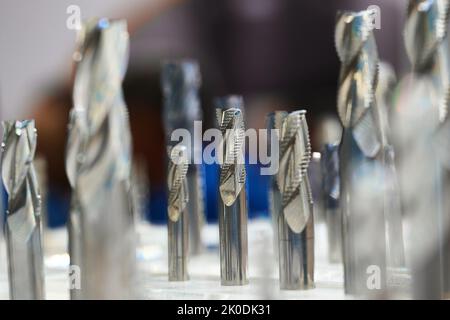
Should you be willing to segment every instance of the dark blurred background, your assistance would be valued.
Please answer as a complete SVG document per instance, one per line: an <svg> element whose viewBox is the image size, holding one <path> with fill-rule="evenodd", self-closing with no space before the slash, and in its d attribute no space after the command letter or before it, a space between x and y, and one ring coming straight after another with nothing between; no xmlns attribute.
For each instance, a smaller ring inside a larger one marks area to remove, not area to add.
<svg viewBox="0 0 450 320"><path fill-rule="evenodd" d="M265 115L272 110L300 108L306 109L314 150L319 151L321 142L318 131L323 120L335 117L335 103L339 65L334 46L334 24L337 10L364 10L370 5L378 5L381 10L381 30L375 30L380 58L392 64L398 74L403 74L408 67L402 40L402 32L406 8L406 0L324 0L320 1L278 0L131 0L126 2L112 1L49 1L2 0L0 7L0 77L1 118L6 119L25 117L35 117L38 131L38 157L44 159L47 184L48 223L52 226L64 225L68 211L70 192L65 173L64 160L68 114L71 107L72 68L71 53L74 48L75 31L66 28L66 8L72 4L80 6L82 19L97 16L127 18L131 35L129 68L123 86L126 101L129 108L135 158L140 160L150 185L149 199L145 206L145 214L152 222L163 222L165 218L165 153L160 82L161 61L170 58L192 58L199 61L202 75L201 101L204 117L203 129L214 126L212 97L234 93L243 95L246 103L246 128L265 128ZM267 214L266 177L260 177L258 165L248 167L249 211L250 217ZM216 219L216 195L214 186L218 168L204 167L207 179L207 213L209 222Z"/></svg>

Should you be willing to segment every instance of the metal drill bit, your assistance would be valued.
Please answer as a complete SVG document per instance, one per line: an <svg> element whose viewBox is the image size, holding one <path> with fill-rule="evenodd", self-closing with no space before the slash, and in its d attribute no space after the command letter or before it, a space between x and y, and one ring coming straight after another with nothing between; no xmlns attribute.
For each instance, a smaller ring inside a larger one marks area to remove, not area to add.
<svg viewBox="0 0 450 320"><path fill-rule="evenodd" d="M311 159L311 148L305 115L306 111L302 110L293 112L287 115L280 125L280 166L277 176L277 183L280 194L281 202L278 219L279 256L280 289L308 289L314 287L314 234L313 201L307 170Z"/></svg>
<svg viewBox="0 0 450 320"><path fill-rule="evenodd" d="M171 149L168 173L168 186L169 190L168 197L168 246L169 254L168 258L169 268L169 281L183 281L189 279L187 266L188 260L188 237L189 233L188 222L189 217L187 213L187 205L189 201L189 194L187 180L188 165L187 148L182 145L176 145Z"/></svg>
<svg viewBox="0 0 450 320"><path fill-rule="evenodd" d="M405 258L402 219L401 201L394 156L395 157L391 134L390 123L390 119L392 114L391 97L396 81L394 70L387 63L381 62L379 65L379 79L376 91L375 118L379 129L381 144L381 150L377 159L382 163L384 170L384 213L386 221L387 241L387 267L394 268L400 268L405 267Z"/></svg>
<svg viewBox="0 0 450 320"><path fill-rule="evenodd" d="M379 153L381 149L381 142L379 136L379 129L374 118L375 91L377 83L378 59L372 26L371 10L356 12L339 12L337 18L335 34L335 43L337 52L341 62L337 105L339 117L344 128L340 148L340 189L343 224L343 252L345 291L351 294L373 294L366 285L367 277L367 271L372 266L376 266L380 272L382 288L385 284L386 251L385 246L385 224L383 208L379 207L381 192L375 188L378 186L369 184L379 175L377 165L373 160ZM363 201L371 201L370 210L363 205Z"/></svg>
<svg viewBox="0 0 450 320"><path fill-rule="evenodd" d="M34 120L26 120L22 121L3 121L2 168L2 179L8 196L7 213L5 228L7 246L10 299L44 299L44 270L41 234L42 230L40 213L41 203L38 184L33 163L36 147L37 138Z"/></svg>
<svg viewBox="0 0 450 320"><path fill-rule="evenodd" d="M71 264L79 266L81 273L81 288L71 289L72 298L95 299L128 298L133 296L133 279L135 260L135 238L130 187L131 165L131 138L126 107L123 98L121 86L128 58L128 44L129 40L126 22L122 20L113 21L94 19L85 24L79 35L79 46L74 56L77 61L73 97L74 107L70 115L69 135L66 153L66 169L69 181L73 189L69 228L69 245Z"/></svg>
<svg viewBox="0 0 450 320"><path fill-rule="evenodd" d="M246 176L244 152L245 134L244 130L243 105L241 97L231 96L216 100L216 110L217 118L222 135L222 139L219 151L223 157L220 162L220 180L219 191L220 195L219 206L220 252L221 274L221 281L222 285L242 285L247 284L248 256L247 217L246 194Z"/></svg>
<svg viewBox="0 0 450 320"><path fill-rule="evenodd" d="M448 229L448 220L443 207L445 203L445 176L438 156L443 147L436 138L436 132L440 129L447 116L449 92L449 57L447 32L449 9L449 0L410 0L404 34L405 46L412 65L412 72L403 79L400 85L399 96L395 111L395 141L398 151L400 180L402 192L402 202L410 227L408 252L411 262L413 289L412 294L414 298L442 298L449 285L445 279L449 273L445 261L446 252L445 225Z"/></svg>
<svg viewBox="0 0 450 320"><path fill-rule="evenodd" d="M335 263L342 262L342 212L339 205L340 193L339 164L339 144L325 144L321 154L321 163L323 180L322 181L323 199L328 235L328 257L330 262Z"/></svg>
<svg viewBox="0 0 450 320"><path fill-rule="evenodd" d="M188 130L192 136L196 136L194 121L201 121L202 118L198 93L201 82L199 67L196 61L186 60L168 62L163 65L162 76L162 84L164 96L164 121L167 138L167 144L172 147L176 142L171 141L171 135L174 130L182 128ZM203 189L204 183L202 168L198 159L201 159L202 153L202 147L195 138L192 150L188 150L191 155L187 181L191 196L188 205L190 237L189 241L190 253L194 255L199 254L203 247L201 234L204 223Z"/></svg>

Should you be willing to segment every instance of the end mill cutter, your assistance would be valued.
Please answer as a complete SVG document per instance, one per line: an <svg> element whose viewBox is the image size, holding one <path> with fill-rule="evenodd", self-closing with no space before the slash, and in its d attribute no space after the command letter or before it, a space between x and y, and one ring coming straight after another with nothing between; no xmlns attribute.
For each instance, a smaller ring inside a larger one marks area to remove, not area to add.
<svg viewBox="0 0 450 320"><path fill-rule="evenodd" d="M244 151L245 127L244 129L243 107L242 98L233 96L216 100L216 110L217 118L222 135L222 140L220 143L222 158L220 162L219 209L220 249L221 279L222 285L243 285L248 283L247 275L248 267L247 209L246 200L246 176Z"/></svg>
<svg viewBox="0 0 450 320"><path fill-rule="evenodd" d="M279 260L280 289L309 289L314 287L314 233L313 202L310 183L307 171L311 156L311 148L305 115L306 111L302 110L286 114L280 125L280 167L276 178L280 196L280 203L278 219Z"/></svg>
<svg viewBox="0 0 450 320"><path fill-rule="evenodd" d="M366 10L359 12L339 12L337 17L335 33L335 45L341 64L337 101L337 109L340 120L344 128L340 146L340 202L342 213L343 255L345 292L351 294L374 294L367 286L367 271L373 266L379 270L381 289L384 289L386 281L386 271L385 222L383 208L379 206L382 196L381 192L368 182L379 175L379 167L375 160L381 149L380 136L374 114L375 95L378 73L378 58L375 40L373 33L372 10ZM368 201L375 205L369 211L363 203ZM361 183L365 183L363 189Z"/></svg>
<svg viewBox="0 0 450 320"><path fill-rule="evenodd" d="M8 260L9 290L11 299L44 299L44 267L42 247L42 231L40 211L41 203L38 182L33 163L37 139L35 125L33 120L26 120L22 121L3 121L2 166L2 178L8 197L6 221L5 226Z"/></svg>
<svg viewBox="0 0 450 320"><path fill-rule="evenodd" d="M92 19L84 25L78 36L78 48L74 55L77 63L74 84L73 101L74 106L70 114L69 133L66 154L66 170L72 190L72 198L69 227L69 237L70 263L80 268L81 288L71 288L71 298L94 299L105 299L130 298L134 296L135 253L135 244L134 219L130 189L131 167L131 137L127 112L122 91L122 82L127 66L129 38L126 21L122 20Z"/></svg>
<svg viewBox="0 0 450 320"><path fill-rule="evenodd" d="M168 186L169 190L168 197L168 246L169 254L168 258L169 268L169 281L183 281L189 279L187 264L188 262L188 253L189 243L188 245L189 233L188 222L189 216L187 212L187 204L189 200L188 187L186 178L188 170L188 165L187 150L185 146L181 145L176 145L170 151L170 156L168 174Z"/></svg>
<svg viewBox="0 0 450 320"><path fill-rule="evenodd" d="M171 135L174 130L182 128L188 130L193 137L197 134L194 122L202 120L202 117L198 92L201 84L201 80L200 71L198 63L192 60L180 60L176 61L169 61L163 64L161 80L164 96L164 123L167 139L167 144L172 147L174 142L170 141ZM195 255L199 254L202 250L204 246L202 242L202 230L205 218L204 213L203 193L204 181L202 167L197 161L202 155L202 147L195 138L192 150L188 150L190 154L190 162L187 177L187 182L190 194L190 200L187 206L187 211L189 215L189 240L190 254Z"/></svg>

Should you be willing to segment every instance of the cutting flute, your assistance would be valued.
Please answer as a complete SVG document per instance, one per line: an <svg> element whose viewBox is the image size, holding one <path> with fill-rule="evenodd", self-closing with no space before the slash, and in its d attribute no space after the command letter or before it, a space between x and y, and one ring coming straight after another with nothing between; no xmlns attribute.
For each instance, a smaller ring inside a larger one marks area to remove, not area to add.
<svg viewBox="0 0 450 320"><path fill-rule="evenodd" d="M279 170L276 178L280 197L280 204L278 218L279 264L280 289L309 289L314 287L314 235L313 202L310 184L307 171L311 156L311 149L307 124L305 116L306 111L302 110L284 114L284 119L278 123L280 132Z"/></svg>
<svg viewBox="0 0 450 320"><path fill-rule="evenodd" d="M135 247L134 220L130 188L131 166L131 137L126 107L123 99L122 82L127 64L129 39L126 22L122 20L92 19L84 25L78 36L78 48L74 55L76 63L73 98L74 106L70 113L69 134L66 153L66 170L72 190L72 199L69 226L69 249L71 266L79 267L81 287L72 287L71 294L72 299L107 299L130 298L134 296Z"/></svg>
<svg viewBox="0 0 450 320"><path fill-rule="evenodd" d="M243 285L248 283L247 275L248 267L247 209L246 200L246 176L244 150L245 129L244 125L243 102L242 97L231 96L216 100L216 111L219 127L222 133L222 139L219 152L220 169L219 194L219 224L221 280L222 285Z"/></svg>
<svg viewBox="0 0 450 320"><path fill-rule="evenodd" d="M168 61L163 64L162 75L162 84L164 96L164 123L167 139L167 144L172 147L174 143L171 139L171 135L178 129L186 129L194 138L194 143L188 151L189 155L189 169L186 177L190 195L190 200L187 205L189 233L189 240L190 254L195 255L199 254L202 250L204 246L202 242L202 230L204 223L204 204L203 191L204 185L203 168L201 165L202 147L195 138L197 134L202 135L201 128L195 123L200 124L202 117L198 93L201 82L200 70L197 62L185 59L185 60Z"/></svg>
<svg viewBox="0 0 450 320"><path fill-rule="evenodd" d="M189 279L188 270L189 229L188 225L189 217L187 210L187 204L189 200L188 186L186 177L188 170L188 163L187 148L182 145L176 145L170 151L170 155L168 171L168 254L169 281L183 281Z"/></svg>
<svg viewBox="0 0 450 320"><path fill-rule="evenodd" d="M38 182L35 172L33 161L36 149L36 142L37 138L34 120L25 120L23 121L3 121L2 168L2 180L8 196L5 229L7 247L9 286L10 298L24 300L44 299L44 267L41 237L42 230L40 213L41 203Z"/></svg>
<svg viewBox="0 0 450 320"><path fill-rule="evenodd" d="M342 213L343 253L345 292L349 294L370 295L383 292L386 282L386 237L382 187L383 183L380 172L382 167L375 160L381 149L380 135L374 114L375 92L377 82L378 60L376 45L373 33L372 10L357 12L338 12L335 33L335 45L341 64L337 101L337 109L340 120L344 128L339 151L340 179L340 202ZM368 285L369 275L376 271L378 279L374 285Z"/></svg>

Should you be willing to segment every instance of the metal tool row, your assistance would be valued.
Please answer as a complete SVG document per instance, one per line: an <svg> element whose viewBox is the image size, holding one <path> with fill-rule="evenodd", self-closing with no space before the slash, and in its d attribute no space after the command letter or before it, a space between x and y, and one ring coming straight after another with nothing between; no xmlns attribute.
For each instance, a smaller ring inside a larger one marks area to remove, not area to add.
<svg viewBox="0 0 450 320"><path fill-rule="evenodd" d="M395 99L391 99L394 77L387 67L379 62L373 30L373 10L338 13L335 32L335 45L341 65L337 98L337 112L343 128L341 141L324 146L321 157L323 188L322 202L328 225L330 260L344 263L345 293L366 297L385 298L398 290L408 290L412 298L443 298L450 293L449 202L449 119L448 115L449 61L447 31L449 2L443 0L429 1L410 0L405 31L405 45L413 67L411 73L400 81ZM134 298L135 255L136 239L134 230L135 210L133 206L131 178L131 134L121 86L127 65L129 40L126 22L121 20L94 19L87 22L80 31L74 56L76 68L66 156L66 171L73 191L68 225L70 264L81 269L81 285L70 290L72 299ZM201 82L199 66L194 60L166 61L161 72L164 98L164 124L167 135L168 255L168 281L189 280L188 257L202 251L201 229L204 222L202 171L196 160L203 157L202 145L181 140L179 130L194 135L194 122L202 120L198 93ZM269 196L278 252L280 289L314 289L314 208L308 169L312 154L305 109L291 112L279 111L267 114L268 144L279 162L278 171L272 175ZM4 122L4 136L2 158L2 176L8 199L6 226L8 253L10 294L13 299L44 299L42 244L39 189L33 164L37 138L33 120ZM217 130L222 134L214 156L221 156L218 193L219 198L220 272L222 285L244 285L248 283L245 121L244 101L241 96L226 96L215 101ZM409 280L406 286L396 285L393 281L405 273Z"/></svg>

